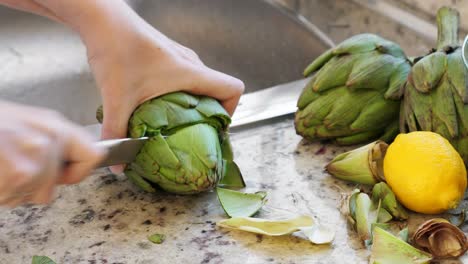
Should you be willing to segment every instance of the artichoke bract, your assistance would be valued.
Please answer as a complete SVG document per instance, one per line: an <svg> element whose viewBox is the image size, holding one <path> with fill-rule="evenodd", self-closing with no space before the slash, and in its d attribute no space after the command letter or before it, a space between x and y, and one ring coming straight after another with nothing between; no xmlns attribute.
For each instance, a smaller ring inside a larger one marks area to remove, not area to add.
<svg viewBox="0 0 468 264"><path fill-rule="evenodd" d="M168 192L180 194L193 194L212 189L219 185L227 187L245 187L239 168L233 161L233 156L227 131L231 120L224 108L214 99L209 97L192 95L180 92L165 95L149 100L138 107L130 118L128 132L129 136L135 138L147 136L149 140L145 143L133 162L127 166L125 173L129 179L141 188L149 192L154 192L156 186Z"/></svg>
<svg viewBox="0 0 468 264"><path fill-rule="evenodd" d="M462 53L458 38L459 22L459 15L457 11L450 8L444 7L439 10L437 15L438 31L438 38L437 49L432 50L431 53L417 60L411 71L405 86L400 123L401 132L419 131L433 131L448 139L467 164L468 160L468 72L463 62Z"/></svg>
<svg viewBox="0 0 468 264"><path fill-rule="evenodd" d="M305 77L316 72L304 89L297 103L298 110L295 116L295 125L297 133L307 139L312 140L331 139L342 145L354 144L368 142L374 139L379 139L389 142L398 134L398 122L400 103L399 99L401 95L403 86L411 68L411 64L400 47L392 42L373 34L361 34L350 38L321 55L304 70Z"/></svg>

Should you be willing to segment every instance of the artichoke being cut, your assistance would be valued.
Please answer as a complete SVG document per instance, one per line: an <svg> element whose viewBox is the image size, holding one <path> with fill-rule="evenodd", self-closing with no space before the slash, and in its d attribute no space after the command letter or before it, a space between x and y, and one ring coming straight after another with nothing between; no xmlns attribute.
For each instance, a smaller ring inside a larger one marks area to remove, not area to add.
<svg viewBox="0 0 468 264"><path fill-rule="evenodd" d="M350 38L321 55L308 66L304 73L305 77L317 71L303 91L297 103L298 109L295 116L295 127L298 134L309 140L318 140L331 139L342 145L353 144L368 142L374 139L381 139L388 142L392 140L398 132L398 121L400 104L399 99L401 95L403 85L411 68L411 64L400 47L394 43L372 34L361 34Z"/></svg>
<svg viewBox="0 0 468 264"><path fill-rule="evenodd" d="M178 92L161 96L143 103L135 110L130 119L128 131L129 136L135 138L146 136L150 137L132 163L127 166L125 173L129 179L141 188L149 192L154 192L156 186L168 192L180 194L193 194L212 189L216 186L235 187L245 187L240 171L234 161L227 130L231 121L230 117L222 106L215 99L208 97L191 95L183 92Z"/></svg>
<svg viewBox="0 0 468 264"><path fill-rule="evenodd" d="M460 154L466 164L468 160L468 72L463 62L462 53L458 38L459 22L459 15L457 11L450 8L444 7L439 10L437 15L438 31L438 41L437 48L427 55L417 60L409 75L404 91L400 123L401 132L415 131L419 130L436 132L446 138Z"/></svg>

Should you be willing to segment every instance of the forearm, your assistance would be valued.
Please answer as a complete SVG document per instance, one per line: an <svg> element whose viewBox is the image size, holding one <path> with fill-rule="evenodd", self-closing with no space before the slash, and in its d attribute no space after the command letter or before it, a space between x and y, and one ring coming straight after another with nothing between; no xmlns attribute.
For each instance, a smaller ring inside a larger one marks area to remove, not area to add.
<svg viewBox="0 0 468 264"><path fill-rule="evenodd" d="M97 42L104 35L114 32L117 28L121 31L132 27L132 24L139 20L139 18L124 0L71 0L67 1L59 0L0 0L0 4L2 4L17 9L45 16L65 24L77 32L85 42Z"/></svg>
<svg viewBox="0 0 468 264"><path fill-rule="evenodd" d="M62 22L62 21L55 16L51 11L40 5L32 0L0 0L0 5L4 5L14 9L16 9L28 12L33 13L50 18L51 19Z"/></svg>

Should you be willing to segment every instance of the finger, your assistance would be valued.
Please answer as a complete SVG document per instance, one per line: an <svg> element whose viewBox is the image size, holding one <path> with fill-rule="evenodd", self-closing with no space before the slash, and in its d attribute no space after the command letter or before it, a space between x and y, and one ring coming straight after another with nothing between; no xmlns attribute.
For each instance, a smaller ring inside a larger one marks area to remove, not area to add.
<svg viewBox="0 0 468 264"><path fill-rule="evenodd" d="M123 172L124 172L126 165L122 164L123 165L118 165L110 166L109 168L111 172L115 174L119 174Z"/></svg>
<svg viewBox="0 0 468 264"><path fill-rule="evenodd" d="M196 69L193 74L196 74L192 78L196 79L196 85L187 85L188 89L186 91L197 94L209 96L219 100L228 113L231 115L233 114L240 98L240 97L244 90L244 85L242 81L236 78L220 72L205 67L205 68L200 70ZM194 80L192 79L188 81Z"/></svg>
<svg viewBox="0 0 468 264"><path fill-rule="evenodd" d="M8 166L4 166L3 168L7 173L2 181L4 183L0 185L0 204L15 204L12 201L17 199L21 194L28 193L33 193L40 181L36 176L41 169L41 166L37 164L34 160L19 154L12 150L9 157L2 157L3 161L10 159L6 162L10 164L15 167L9 169Z"/></svg>
<svg viewBox="0 0 468 264"><path fill-rule="evenodd" d="M59 176L59 172L62 166L64 149L63 137L57 136L54 142L55 147L49 149L49 150L44 157L45 158L44 163L45 165L43 170L35 177L40 180L39 184L37 185L37 189L32 195L30 201L36 204L44 204L48 203L52 200L54 188L57 180Z"/></svg>
<svg viewBox="0 0 468 264"><path fill-rule="evenodd" d="M7 200L2 203L1 202L2 206L3 207L11 209L23 204L27 202L25 200L24 202L24 197L17 195L19 196L14 196Z"/></svg>
<svg viewBox="0 0 468 264"><path fill-rule="evenodd" d="M87 176L91 174L89 173L102 161L105 156L105 150L95 146L89 135L80 130L76 130L75 132L70 134L64 145L64 158L71 163L64 169L62 177L58 178L58 183L65 184L73 184L79 182Z"/></svg>
<svg viewBox="0 0 468 264"><path fill-rule="evenodd" d="M123 138L127 137L128 122L134 108L131 104L127 103L124 107L116 105L115 103L117 100L112 101L104 104L103 109L104 113L103 124L101 132L101 138L106 139ZM124 172L124 165L116 165L109 168L112 172L118 174Z"/></svg>
<svg viewBox="0 0 468 264"><path fill-rule="evenodd" d="M103 111L104 115L102 129L101 134L102 132L102 139L126 138L127 133L128 121L132 113L133 109L128 109L131 108L126 105L125 107L117 105L113 102L104 103L103 107Z"/></svg>
<svg viewBox="0 0 468 264"><path fill-rule="evenodd" d="M41 184L37 191L33 194L29 200L31 202L35 204L45 204L50 203L53 197L54 189L56 183L54 179L56 179L58 174L58 171L51 175L46 175L43 177L47 177L47 180Z"/></svg>

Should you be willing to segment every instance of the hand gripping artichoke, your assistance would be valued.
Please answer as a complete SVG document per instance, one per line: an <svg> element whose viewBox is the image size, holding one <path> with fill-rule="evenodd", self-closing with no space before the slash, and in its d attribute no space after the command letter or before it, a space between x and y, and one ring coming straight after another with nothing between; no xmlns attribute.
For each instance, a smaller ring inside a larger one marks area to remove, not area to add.
<svg viewBox="0 0 468 264"><path fill-rule="evenodd" d="M231 119L222 106L213 98L201 96L196 96L180 92L160 96L144 103L137 108L132 115L129 122L129 136L135 138L146 136L150 137L132 163L128 165L125 171L126 176L139 187L149 192L156 192L156 186L168 192L180 194L193 194L208 190L218 185L226 187L245 187L239 168L233 161L233 156L227 131Z"/></svg>
<svg viewBox="0 0 468 264"><path fill-rule="evenodd" d="M444 7L439 10L437 15L438 31L438 41L437 48L427 55L417 60L411 71L405 86L400 123L401 132L415 131L419 130L436 132L450 141L466 163L468 162L468 95L467 91L468 85L468 73L463 62L462 53L458 38L459 20L459 15L457 11L450 8Z"/></svg>
<svg viewBox="0 0 468 264"><path fill-rule="evenodd" d="M400 47L394 43L372 34L360 34L352 37L324 53L311 63L304 71L305 77L317 71L303 91L297 103L298 109L295 116L295 125L297 133L307 139L314 140L331 139L342 145L354 144L368 142L376 138L389 142L398 134L398 121L400 104L399 99L406 79L411 68L411 64Z"/></svg>

